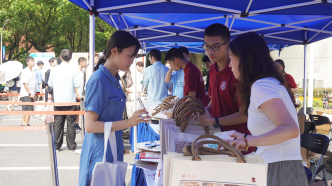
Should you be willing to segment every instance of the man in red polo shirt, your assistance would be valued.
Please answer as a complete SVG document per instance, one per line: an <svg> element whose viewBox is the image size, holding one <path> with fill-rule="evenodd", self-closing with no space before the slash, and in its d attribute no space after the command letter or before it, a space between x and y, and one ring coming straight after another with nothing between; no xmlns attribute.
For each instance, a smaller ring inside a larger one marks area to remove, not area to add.
<svg viewBox="0 0 332 186"><path fill-rule="evenodd" d="M183 69L184 75L184 89L183 96L188 95L199 99L203 102L204 106L208 105L210 101L210 98L205 94L204 81L203 77L201 73L201 72L196 65L189 61L185 58L180 50L176 48L171 48L167 53L165 57L165 61L166 61L173 67L177 70Z"/></svg>
<svg viewBox="0 0 332 186"><path fill-rule="evenodd" d="M203 47L211 61L214 62L210 68L209 75L209 89L208 93L211 98L210 104L207 107L207 112L203 115L199 116L200 125L220 127L221 131L235 130L244 134L250 133L247 127L247 117L244 113L242 107L238 102L236 98L236 86L237 81L229 66L229 61L228 46L230 39L230 33L227 27L221 24L217 23L209 26L205 29L204 36L204 42ZM248 152L252 152L255 148L251 148Z"/></svg>

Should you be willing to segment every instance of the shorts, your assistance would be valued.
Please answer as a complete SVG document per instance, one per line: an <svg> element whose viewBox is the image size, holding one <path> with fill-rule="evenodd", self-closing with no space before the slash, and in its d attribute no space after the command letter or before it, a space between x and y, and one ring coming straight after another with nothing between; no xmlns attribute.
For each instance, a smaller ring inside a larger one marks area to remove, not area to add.
<svg viewBox="0 0 332 186"><path fill-rule="evenodd" d="M34 111L34 105L22 105L22 111ZM25 96L21 98L22 102L34 102L34 99L29 97L30 96Z"/></svg>

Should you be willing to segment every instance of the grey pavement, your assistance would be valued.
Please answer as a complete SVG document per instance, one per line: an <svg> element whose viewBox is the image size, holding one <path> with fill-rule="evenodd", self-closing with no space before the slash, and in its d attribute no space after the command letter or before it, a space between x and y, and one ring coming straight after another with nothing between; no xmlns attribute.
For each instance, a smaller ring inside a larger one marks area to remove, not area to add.
<svg viewBox="0 0 332 186"><path fill-rule="evenodd" d="M52 180L50 166L50 157L48 143L47 133L43 131L26 131L4 132L0 132L0 186L52 186ZM57 160L60 186L73 186L78 185L79 175L79 169L80 155L69 151L65 143L57 154ZM22 117L18 115L0 115L0 126L20 126L22 123ZM124 156L124 161L128 163L134 162L135 155L131 153ZM82 138L80 133L76 135L77 149L82 149ZM130 165L126 175L126 184L130 186L131 174L132 170ZM43 120L31 119L30 122L30 126L39 125L43 125ZM130 150L130 144L125 140L125 149ZM5 105L0 105L0 111L5 111ZM21 107L15 107L15 111L21 111ZM64 137L64 143L66 142Z"/></svg>

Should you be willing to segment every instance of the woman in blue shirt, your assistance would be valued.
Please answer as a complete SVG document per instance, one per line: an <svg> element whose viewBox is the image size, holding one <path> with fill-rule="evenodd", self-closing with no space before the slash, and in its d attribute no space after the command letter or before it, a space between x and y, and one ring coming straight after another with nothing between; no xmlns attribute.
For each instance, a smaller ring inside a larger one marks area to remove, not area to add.
<svg viewBox="0 0 332 186"><path fill-rule="evenodd" d="M97 65L99 69L92 74L86 86L85 115L85 124L86 134L83 143L80 161L79 180L79 186L86 186L90 185L93 170L96 162L102 162L104 151L104 122L114 121L113 123L111 131L115 131L116 137L118 161L123 161L123 151L124 153L122 134L122 129L132 127L150 117L139 117L144 114L148 114L145 109L137 110L129 120L122 120L123 111L125 107L126 99L119 82L120 78L118 74L118 70L127 71L133 63L133 61L136 56L141 45L137 39L129 33L125 31L116 31L111 37L107 44L104 57L107 61L103 64L98 63ZM106 162L113 162L113 158L110 146L109 142L106 154Z"/></svg>

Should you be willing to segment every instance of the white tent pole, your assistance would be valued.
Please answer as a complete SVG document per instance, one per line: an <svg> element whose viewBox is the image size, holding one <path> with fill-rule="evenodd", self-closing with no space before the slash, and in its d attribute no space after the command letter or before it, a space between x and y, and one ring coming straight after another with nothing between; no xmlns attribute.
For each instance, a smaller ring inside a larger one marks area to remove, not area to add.
<svg viewBox="0 0 332 186"><path fill-rule="evenodd" d="M304 46L304 76L303 81L304 79L303 86L303 111L305 116L306 114L306 105L307 107L306 99L307 95L306 94L306 87L307 89L306 82L306 57L307 43L305 43ZM307 41L307 32L309 31L305 31L305 41Z"/></svg>
<svg viewBox="0 0 332 186"><path fill-rule="evenodd" d="M113 23L117 30L119 30L119 29L112 16L111 14L110 17Z"/></svg>
<svg viewBox="0 0 332 186"><path fill-rule="evenodd" d="M231 29L235 20L235 18L234 16L231 24L229 28L229 31L231 31Z"/></svg>
<svg viewBox="0 0 332 186"><path fill-rule="evenodd" d="M113 10L118 9L127 8L136 6L140 6L152 4L161 3L166 2L163 0L152 0L154 1L149 1L145 2L135 3L122 5L109 7L105 8L101 8L97 9L98 12L105 11Z"/></svg>
<svg viewBox="0 0 332 186"><path fill-rule="evenodd" d="M138 39L139 41L143 41L151 39L161 38L166 37L175 36L175 34L169 34L171 35L166 35L151 37Z"/></svg>
<svg viewBox="0 0 332 186"><path fill-rule="evenodd" d="M228 29L229 25L229 19L230 18L226 17L225 25Z"/></svg>
<svg viewBox="0 0 332 186"><path fill-rule="evenodd" d="M128 31L143 30L149 28L157 28L162 27L169 26L169 24L164 24L160 25L146 27L141 27L128 29L124 29L122 30Z"/></svg>
<svg viewBox="0 0 332 186"><path fill-rule="evenodd" d="M236 35L245 33L250 32L255 32L263 30L266 30L279 27L280 26L270 26L268 27L258 28L256 29L248 30L240 32L232 33L232 35Z"/></svg>
<svg viewBox="0 0 332 186"><path fill-rule="evenodd" d="M265 37L267 35L273 35L285 33L298 31L301 29L292 29L294 30L290 30L284 31L276 32L265 34L264 33Z"/></svg>
<svg viewBox="0 0 332 186"><path fill-rule="evenodd" d="M303 42L299 40L291 39L280 37L268 35L264 35L264 37L267 37L277 39L290 41L299 43L303 43Z"/></svg>
<svg viewBox="0 0 332 186"><path fill-rule="evenodd" d="M133 81L135 81L133 87L134 85L134 111L138 110L137 109L137 99L136 101L137 97L136 84L137 83L136 72L137 71L136 68L136 57L134 60L134 64L132 65L135 65L134 76L135 80ZM134 153L136 154L138 153L137 146L137 139L138 133L137 135L138 130L137 129L137 125L135 125L134 128ZM138 38L137 37L137 34L135 30L134 32L134 37Z"/></svg>
<svg viewBox="0 0 332 186"><path fill-rule="evenodd" d="M314 87L313 83L314 67L315 50L315 44L313 43L311 44L310 45L310 50L309 67L309 76L308 93L308 107L313 107L313 89Z"/></svg>
<svg viewBox="0 0 332 186"><path fill-rule="evenodd" d="M216 10L229 12L234 13L240 14L241 12L240 10L236 10L227 8L220 7L208 5L197 3L187 1L179 0L173 0L171 2L173 3L177 3L189 5L194 6L205 8Z"/></svg>
<svg viewBox="0 0 332 186"><path fill-rule="evenodd" d="M307 41L309 42L319 34L321 32L318 32L313 36ZM327 27L332 23L332 19L329 23L324 26L321 30L327 29L325 28Z"/></svg>
<svg viewBox="0 0 332 186"><path fill-rule="evenodd" d="M94 65L95 53L95 15L93 12L91 16L90 14L90 24L89 47L89 55L90 53L89 58L90 56L89 60L89 64L91 64L92 72L93 72ZM90 4L93 8L94 4L94 0L90 0Z"/></svg>
<svg viewBox="0 0 332 186"><path fill-rule="evenodd" d="M83 1L88 7L92 12L92 7L90 6L86 0L83 0Z"/></svg>
<svg viewBox="0 0 332 186"><path fill-rule="evenodd" d="M251 14L257 14L264 13L266 12L279 10L292 8L297 7L309 5L321 3L321 1L310 1L308 2L300 3L296 4L283 6L270 8L260 10L252 11Z"/></svg>
<svg viewBox="0 0 332 186"><path fill-rule="evenodd" d="M250 0L250 1L247 7L246 12L247 14L248 12L253 0Z"/></svg>

